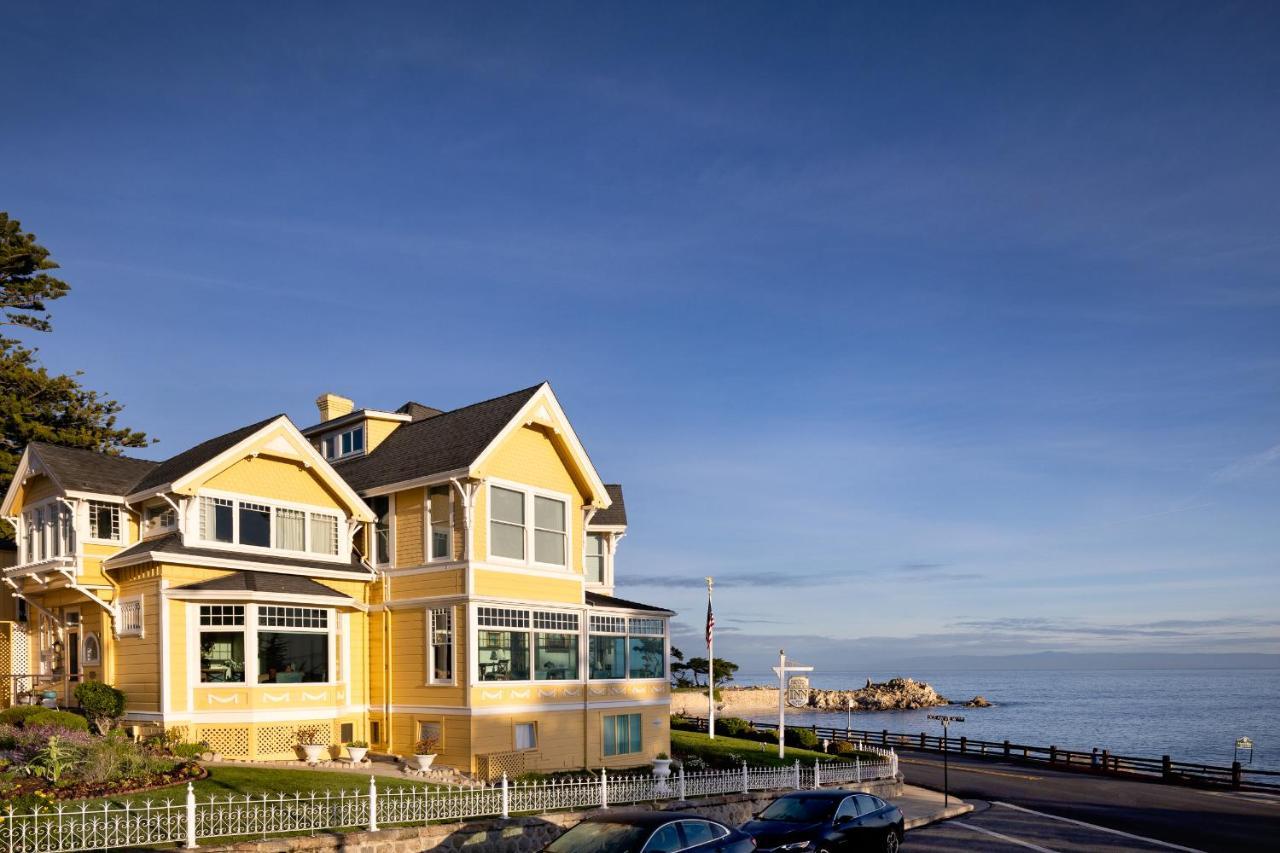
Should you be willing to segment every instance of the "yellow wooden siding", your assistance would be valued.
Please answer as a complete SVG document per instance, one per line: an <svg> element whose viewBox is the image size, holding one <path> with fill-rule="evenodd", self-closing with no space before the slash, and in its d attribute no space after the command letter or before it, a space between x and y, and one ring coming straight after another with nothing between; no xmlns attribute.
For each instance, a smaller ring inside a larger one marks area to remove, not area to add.
<svg viewBox="0 0 1280 853"><path fill-rule="evenodd" d="M390 593L388 601L393 602L430 597L458 595L463 593L464 572L461 568L404 575L395 575L390 578Z"/></svg>
<svg viewBox="0 0 1280 853"><path fill-rule="evenodd" d="M475 569L474 574L474 594L478 596L493 596L519 599L534 602L550 602L574 604L582 604L582 584L580 576L560 578L540 576L486 569Z"/></svg>
<svg viewBox="0 0 1280 853"><path fill-rule="evenodd" d="M365 419L366 430L365 441L366 453L371 452L402 424L400 421L391 421L373 418Z"/></svg>
<svg viewBox="0 0 1280 853"><path fill-rule="evenodd" d="M394 536L395 566L400 567L410 567L422 565L424 561L424 544L423 533L425 488L415 488L396 493L394 499Z"/></svg>
<svg viewBox="0 0 1280 853"><path fill-rule="evenodd" d="M161 634L159 582L158 572L150 574L134 571L135 579L121 585L121 598L133 598L141 596L143 612L143 636L119 636L112 644L113 672L111 676L112 683L126 693L126 711L157 712L161 710L160 703Z"/></svg>
<svg viewBox="0 0 1280 853"><path fill-rule="evenodd" d="M15 495L16 499L13 508L14 515L20 514L25 507L61 493L52 479L44 475L36 475L20 485Z"/></svg>
<svg viewBox="0 0 1280 853"><path fill-rule="evenodd" d="M314 468L308 469L300 463L267 456L257 456L239 460L199 484L193 484L192 488L206 488L288 502L345 509L342 502L323 481Z"/></svg>

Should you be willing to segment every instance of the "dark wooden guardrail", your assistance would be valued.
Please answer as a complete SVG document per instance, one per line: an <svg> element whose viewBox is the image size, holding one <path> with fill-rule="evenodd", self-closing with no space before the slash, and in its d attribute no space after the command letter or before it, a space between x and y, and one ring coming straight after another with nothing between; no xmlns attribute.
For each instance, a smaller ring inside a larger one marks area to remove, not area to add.
<svg viewBox="0 0 1280 853"><path fill-rule="evenodd" d="M1187 784L1203 784L1280 791L1280 771L1255 770L1242 766L1238 761L1226 766L1172 760L1168 755L1157 758L1119 755L1095 748L1089 752L1065 749L1052 745L1046 747L1003 741L976 740L961 736L946 737L924 733L906 733L820 726L801 726L787 725L788 729L808 730L820 739L860 742L900 750L960 754L973 757L1048 764L1060 769ZM703 732L707 731L707 719L699 717L679 716L686 728ZM753 722L755 730L777 732L777 723Z"/></svg>

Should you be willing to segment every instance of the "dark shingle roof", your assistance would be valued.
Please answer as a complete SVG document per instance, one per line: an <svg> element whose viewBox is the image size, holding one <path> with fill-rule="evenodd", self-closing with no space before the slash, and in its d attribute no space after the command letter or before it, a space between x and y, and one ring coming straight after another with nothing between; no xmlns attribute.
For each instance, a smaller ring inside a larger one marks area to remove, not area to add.
<svg viewBox="0 0 1280 853"><path fill-rule="evenodd" d="M128 493L133 494L168 484L207 462L282 415L277 415L210 439L167 459L155 466L129 489Z"/></svg>
<svg viewBox="0 0 1280 853"><path fill-rule="evenodd" d="M541 384L523 390L412 422L399 427L368 455L335 464L335 470L357 491L466 467L471 464L537 391Z"/></svg>
<svg viewBox="0 0 1280 853"><path fill-rule="evenodd" d="M426 419L444 413L441 410L412 401L408 401L395 411L399 414L409 414L414 421Z"/></svg>
<svg viewBox="0 0 1280 853"><path fill-rule="evenodd" d="M621 484L605 484L606 491L611 501L610 507L606 509L597 511L591 518L589 527L600 526L627 526L625 503Z"/></svg>
<svg viewBox="0 0 1280 853"><path fill-rule="evenodd" d="M115 562L149 552L158 552L226 560L239 560L266 565L344 571L367 575L369 571L362 565L360 555L354 551L350 563L339 563L270 554L213 548L202 548L183 545L181 534L174 532L158 538L144 540L109 558L107 562Z"/></svg>
<svg viewBox="0 0 1280 853"><path fill-rule="evenodd" d="M215 579L175 588L184 591L214 591L259 592L275 594L313 595L319 596L348 597L341 593L309 578L293 575L258 572L237 571Z"/></svg>
<svg viewBox="0 0 1280 853"><path fill-rule="evenodd" d="M674 612L667 609L630 601L586 590L585 597L586 604L593 607L634 610L668 614Z"/></svg>
<svg viewBox="0 0 1280 853"><path fill-rule="evenodd" d="M124 456L116 456L90 449L65 447L41 442L32 442L30 446L66 490L96 492L108 495L125 495L131 485L156 467L158 463Z"/></svg>

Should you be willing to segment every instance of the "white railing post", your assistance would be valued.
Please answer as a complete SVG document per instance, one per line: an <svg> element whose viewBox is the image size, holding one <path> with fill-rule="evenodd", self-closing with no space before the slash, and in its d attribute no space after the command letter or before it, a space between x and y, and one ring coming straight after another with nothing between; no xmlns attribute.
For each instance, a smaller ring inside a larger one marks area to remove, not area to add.
<svg viewBox="0 0 1280 853"><path fill-rule="evenodd" d="M745 760L742 765L742 769L741 773L742 779L742 794L749 794L749 774L748 767Z"/></svg>
<svg viewBox="0 0 1280 853"><path fill-rule="evenodd" d="M189 781L187 789L186 802L186 842L185 847L189 849L198 848L197 839L196 814L196 798L194 792L193 784Z"/></svg>
<svg viewBox="0 0 1280 853"><path fill-rule="evenodd" d="M862 779L862 771L861 766L860 757L855 757L855 764L856 782L860 784L863 780Z"/></svg>
<svg viewBox="0 0 1280 853"><path fill-rule="evenodd" d="M891 768L891 772L894 777L896 777L898 773L898 757L895 750L891 748L890 752Z"/></svg>
<svg viewBox="0 0 1280 853"><path fill-rule="evenodd" d="M501 817L505 819L509 818L509 786L507 774L504 772L501 779Z"/></svg>
<svg viewBox="0 0 1280 853"><path fill-rule="evenodd" d="M376 777L371 773L369 787L369 817L368 830L372 832L378 830L377 817L377 800Z"/></svg>
<svg viewBox="0 0 1280 853"><path fill-rule="evenodd" d="M814 770L814 790L818 789L821 785L820 764L820 760L815 759Z"/></svg>
<svg viewBox="0 0 1280 853"><path fill-rule="evenodd" d="M600 806L603 810L608 808L607 777L607 768L602 768L600 794Z"/></svg>
<svg viewBox="0 0 1280 853"><path fill-rule="evenodd" d="M794 776L793 789L800 790L801 786L800 762L797 758L794 763Z"/></svg>
<svg viewBox="0 0 1280 853"><path fill-rule="evenodd" d="M678 769L678 785L679 801L684 802L686 799L686 781L683 761Z"/></svg>

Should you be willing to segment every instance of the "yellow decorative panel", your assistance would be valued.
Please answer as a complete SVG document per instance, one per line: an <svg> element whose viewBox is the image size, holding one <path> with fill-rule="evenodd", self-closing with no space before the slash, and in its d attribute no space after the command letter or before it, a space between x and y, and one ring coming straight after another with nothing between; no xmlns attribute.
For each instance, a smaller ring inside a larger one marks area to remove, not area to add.
<svg viewBox="0 0 1280 853"><path fill-rule="evenodd" d="M582 602L582 585L580 576L567 573L564 579L490 569L476 569L474 573L474 593L479 596L494 596L519 599L532 602L551 602L577 604Z"/></svg>
<svg viewBox="0 0 1280 853"><path fill-rule="evenodd" d="M263 456L242 459L209 478L201 486L207 488L263 497L276 500L339 508L343 506L313 469L307 469L300 463Z"/></svg>
<svg viewBox="0 0 1280 853"><path fill-rule="evenodd" d="M201 726L198 730L197 738L209 744L210 749L224 756L245 758L250 757L249 746L249 730L247 726Z"/></svg>

